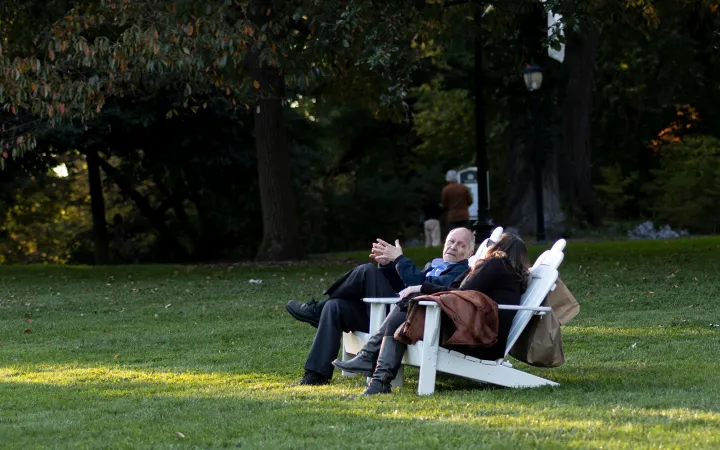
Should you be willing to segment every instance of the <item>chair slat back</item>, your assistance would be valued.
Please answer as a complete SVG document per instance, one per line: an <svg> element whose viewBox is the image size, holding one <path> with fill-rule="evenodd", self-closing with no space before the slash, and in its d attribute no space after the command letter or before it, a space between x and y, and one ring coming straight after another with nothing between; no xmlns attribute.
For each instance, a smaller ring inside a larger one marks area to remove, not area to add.
<svg viewBox="0 0 720 450"><path fill-rule="evenodd" d="M542 253L537 259L530 270L531 279L527 289L521 298L521 306L537 307L540 306L557 281L558 275L558 269L564 258L563 250L565 249L567 242L563 239L559 239L550 249ZM534 314L532 311L518 311L513 320L505 351L506 356L520 336Z"/></svg>
<svg viewBox="0 0 720 450"><path fill-rule="evenodd" d="M530 271L531 279L527 289L521 298L520 306L536 307L540 306L558 278L558 271L554 268L548 265L541 264ZM506 356L520 336L534 314L533 311L524 310L517 312L513 320L508 339L505 351Z"/></svg>
<svg viewBox="0 0 720 450"><path fill-rule="evenodd" d="M489 238L484 240L480 245L477 250L475 254L469 258L468 263L472 267L477 260L484 257L488 249L491 245L499 240L503 232L503 227L498 227L494 229Z"/></svg>
<svg viewBox="0 0 720 450"><path fill-rule="evenodd" d="M564 239L560 239L555 243L551 249L544 252L537 258L531 269L531 270L541 265L548 265L556 269L558 269L564 258L564 254L563 251L566 245L566 241Z"/></svg>

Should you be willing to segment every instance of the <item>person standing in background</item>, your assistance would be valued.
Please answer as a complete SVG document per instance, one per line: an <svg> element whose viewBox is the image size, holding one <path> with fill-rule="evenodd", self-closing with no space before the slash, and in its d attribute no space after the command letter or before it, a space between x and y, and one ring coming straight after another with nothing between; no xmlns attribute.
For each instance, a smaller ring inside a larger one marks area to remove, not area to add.
<svg viewBox="0 0 720 450"><path fill-rule="evenodd" d="M443 212L442 208L438 202L436 197L432 196L427 199L422 208L424 219L425 247L439 247L441 244L441 228L439 219Z"/></svg>
<svg viewBox="0 0 720 450"><path fill-rule="evenodd" d="M463 227L469 227L469 207L473 202L472 195L468 187L463 184L458 183L458 173L454 170L449 170L446 175L447 184L443 189L441 194L442 204L446 212L446 220L449 231L456 228Z"/></svg>

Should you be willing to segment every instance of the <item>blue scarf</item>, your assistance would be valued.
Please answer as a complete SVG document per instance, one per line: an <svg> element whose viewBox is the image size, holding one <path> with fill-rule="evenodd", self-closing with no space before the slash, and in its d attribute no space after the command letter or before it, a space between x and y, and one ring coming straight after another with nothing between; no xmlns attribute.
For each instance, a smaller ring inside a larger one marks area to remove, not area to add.
<svg viewBox="0 0 720 450"><path fill-rule="evenodd" d="M431 263L432 269L426 273L426 278L434 277L438 277L449 268L458 262L447 262L440 258L435 258Z"/></svg>

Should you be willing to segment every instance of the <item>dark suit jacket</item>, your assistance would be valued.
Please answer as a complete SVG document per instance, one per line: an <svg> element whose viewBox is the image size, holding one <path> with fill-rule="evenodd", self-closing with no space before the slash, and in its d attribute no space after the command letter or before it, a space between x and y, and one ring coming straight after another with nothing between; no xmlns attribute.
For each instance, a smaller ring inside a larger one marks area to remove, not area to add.
<svg viewBox="0 0 720 450"><path fill-rule="evenodd" d="M468 261L464 260L450 266L437 277L426 277L426 275L432 268L431 263L427 264L424 269L420 269L408 258L403 254L392 263L385 266L380 266L380 269L385 272L388 279L393 279L392 275L388 271L397 273L405 287L417 285L421 285L426 282L434 285L445 286L449 286L452 282L469 268Z"/></svg>

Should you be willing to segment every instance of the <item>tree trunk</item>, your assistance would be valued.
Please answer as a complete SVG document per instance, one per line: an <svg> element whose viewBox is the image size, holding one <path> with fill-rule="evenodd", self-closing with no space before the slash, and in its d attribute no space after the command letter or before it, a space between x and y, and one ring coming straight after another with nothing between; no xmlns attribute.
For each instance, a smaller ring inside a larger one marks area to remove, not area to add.
<svg viewBox="0 0 720 450"><path fill-rule="evenodd" d="M515 138L510 149L508 165L508 202L505 215L508 224L522 233L533 234L537 232L536 211L536 203L533 182L532 148L528 145L527 133L522 131L530 129L526 113L514 118L512 127ZM543 167L543 200L546 235L549 240L559 237L563 232L565 218L561 206L558 179L558 167L556 153L551 150L551 146L545 145L549 151Z"/></svg>
<svg viewBox="0 0 720 450"><path fill-rule="evenodd" d="M573 215L579 214L578 219L591 225L599 225L602 220L602 209L597 199L592 182L591 120L594 66L599 44L599 30L591 29L585 32L579 33L568 32L567 36L566 59L564 65L567 69L567 82L565 91L563 129L564 135L560 163L560 185L569 203Z"/></svg>
<svg viewBox="0 0 720 450"><path fill-rule="evenodd" d="M254 79L258 83L259 97L255 105L254 122L263 228L263 237L256 256L256 260L283 260L298 259L303 256L303 247L299 239L298 228L298 215L295 203L283 111L285 92L285 79L282 71L259 58L263 48L255 47L246 61L247 66ZM250 17L259 24L281 19L275 16L277 11L281 9L284 0L256 0L250 10Z"/></svg>
<svg viewBox="0 0 720 450"><path fill-rule="evenodd" d="M92 149L88 149L86 153L86 160L88 169L89 189L91 200L91 207L93 227L93 235L95 251L94 263L97 265L105 265L109 263L109 240L107 230L107 223L105 215L105 205L99 163L98 162L99 157L96 150Z"/></svg>
<svg viewBox="0 0 720 450"><path fill-rule="evenodd" d="M274 68L265 67L257 69L257 79L264 91L263 97L257 101L254 114L254 124L263 225L263 237L256 256L256 260L282 260L297 259L303 257L303 250L298 234L298 219L294 197L289 158L286 142L286 133L283 112L284 77Z"/></svg>
<svg viewBox="0 0 720 450"><path fill-rule="evenodd" d="M120 171L103 158L98 156L97 161L99 165L103 170L117 185L124 195L134 201L143 216L145 216L161 237L172 246L173 250L181 257L186 257L190 255L188 251L169 228L162 213L155 210L151 205L148 199L135 189L129 181L124 177Z"/></svg>

